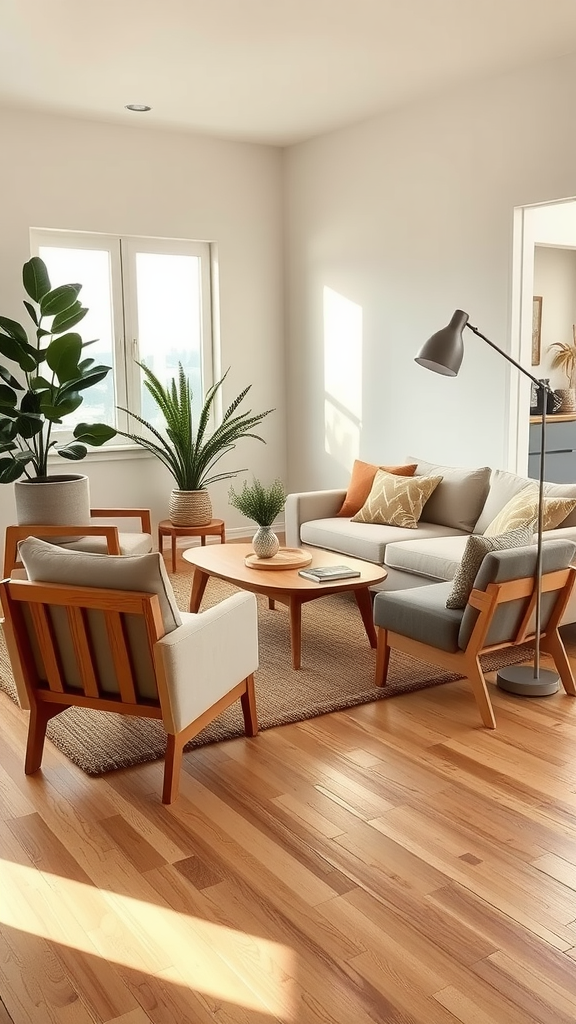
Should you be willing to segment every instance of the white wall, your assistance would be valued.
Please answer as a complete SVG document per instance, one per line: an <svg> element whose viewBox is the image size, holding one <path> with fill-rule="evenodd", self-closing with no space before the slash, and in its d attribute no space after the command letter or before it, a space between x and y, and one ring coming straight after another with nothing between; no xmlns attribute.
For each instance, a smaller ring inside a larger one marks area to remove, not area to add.
<svg viewBox="0 0 576 1024"><path fill-rule="evenodd" d="M512 252L514 207L575 195L576 139L573 129L573 99L576 89L576 59L572 56L539 67L469 87L297 146L288 151L285 168L288 290L289 482L292 490L345 484L353 454L371 461L393 462L409 454L449 464L508 466L508 401L511 379L507 363L468 331L464 363L457 379L436 376L413 363L414 356L428 336L447 322L455 308L465 309L481 331L505 349L510 345ZM343 370L335 386L333 371L325 379L323 294L326 286L354 305L337 338L332 321L328 321L328 353L339 350Z"/></svg>
<svg viewBox="0 0 576 1024"><path fill-rule="evenodd" d="M552 367L553 356L557 350L550 350L550 346L556 342L573 343L572 329L576 321L576 250L546 246L536 246L534 252L534 294L542 297L541 344L541 356L540 363L531 369L536 377L548 377L552 388L567 388L569 384L566 375L561 369Z"/></svg>
<svg viewBox="0 0 576 1024"><path fill-rule="evenodd" d="M0 240L0 313L23 320L21 269L29 254L30 226L138 235L190 238L217 242L220 274L222 368L232 366L223 395L224 408L248 383L253 385L245 405L255 411L276 408L261 426L266 445L246 438L221 464L223 469L247 468L266 482L286 475L282 284L282 169L279 149L217 140L213 138L0 110L0 134L4 156L0 163L0 201L2 205ZM154 459L116 460L99 457L74 465L73 469L89 473L93 506L140 504L152 508L154 521L166 516L172 479ZM210 488L215 516L224 518L231 530L251 531L251 524L227 503L228 481ZM12 486L0 486L0 537L15 517ZM70 471L70 464L62 462L50 472Z"/></svg>

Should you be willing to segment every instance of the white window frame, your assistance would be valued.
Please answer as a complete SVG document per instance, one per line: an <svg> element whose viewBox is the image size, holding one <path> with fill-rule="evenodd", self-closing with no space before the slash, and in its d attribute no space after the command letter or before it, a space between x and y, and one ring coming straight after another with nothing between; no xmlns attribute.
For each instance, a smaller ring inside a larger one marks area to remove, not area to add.
<svg viewBox="0 0 576 1024"><path fill-rule="evenodd" d="M202 392L203 398L214 382L217 358L214 349L212 270L213 254L211 243L207 242L160 237L116 235L60 229L30 228L30 246L32 255L38 255L41 246L82 249L96 249L108 251L110 258L110 289L112 301L112 322L113 326L115 426L120 430L134 430L134 421L117 407L124 406L137 414L141 413L141 373L135 361L139 359L136 278L135 272L136 253L141 252L171 255L197 256L201 262L201 290L200 299ZM113 438L109 445L130 445L127 439ZM59 437L64 440L64 431Z"/></svg>

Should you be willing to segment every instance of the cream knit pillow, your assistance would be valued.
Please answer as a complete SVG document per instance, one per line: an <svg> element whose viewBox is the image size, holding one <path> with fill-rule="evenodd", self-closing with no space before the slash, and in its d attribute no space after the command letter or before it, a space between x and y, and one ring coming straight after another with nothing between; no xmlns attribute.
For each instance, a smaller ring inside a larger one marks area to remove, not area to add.
<svg viewBox="0 0 576 1024"><path fill-rule="evenodd" d="M533 524L533 531L537 530L538 505L538 488L530 486L525 488L516 494L500 511L484 531L484 537L496 536L529 524ZM554 529L562 523L576 506L576 499L549 496L544 498L543 505L543 530L548 531Z"/></svg>
<svg viewBox="0 0 576 1024"><path fill-rule="evenodd" d="M443 476L425 476L403 477L380 470L376 473L370 493L364 505L351 521L356 522L397 526L410 529L416 529L425 503L441 481Z"/></svg>

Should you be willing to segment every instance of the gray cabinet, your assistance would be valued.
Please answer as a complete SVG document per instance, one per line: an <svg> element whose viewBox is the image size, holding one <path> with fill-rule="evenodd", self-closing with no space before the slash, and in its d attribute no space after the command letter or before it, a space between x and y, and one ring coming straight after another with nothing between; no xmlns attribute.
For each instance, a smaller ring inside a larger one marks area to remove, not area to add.
<svg viewBox="0 0 576 1024"><path fill-rule="evenodd" d="M576 483L576 420L555 422L552 418L546 421L546 433L545 480L557 483ZM539 478L539 467L541 443L541 423L530 423L529 432L529 447L528 476L535 479Z"/></svg>

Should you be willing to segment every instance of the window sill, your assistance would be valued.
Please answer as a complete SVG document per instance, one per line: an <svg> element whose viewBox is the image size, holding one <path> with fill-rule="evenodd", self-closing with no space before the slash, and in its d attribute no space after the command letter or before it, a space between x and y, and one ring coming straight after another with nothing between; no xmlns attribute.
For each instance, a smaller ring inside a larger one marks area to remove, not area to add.
<svg viewBox="0 0 576 1024"><path fill-rule="evenodd" d="M103 462L148 459L155 459L154 455L141 447L136 445L107 445L100 448L89 449L85 458L76 462L64 459L55 454L50 454L47 463L51 466L67 467L69 472L81 472L80 468L82 464Z"/></svg>

